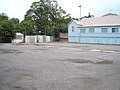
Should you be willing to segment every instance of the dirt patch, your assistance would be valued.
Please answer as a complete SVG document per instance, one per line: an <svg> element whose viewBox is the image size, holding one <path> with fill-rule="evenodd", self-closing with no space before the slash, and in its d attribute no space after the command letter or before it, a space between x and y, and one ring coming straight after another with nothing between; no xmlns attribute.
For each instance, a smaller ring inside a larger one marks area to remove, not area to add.
<svg viewBox="0 0 120 90"><path fill-rule="evenodd" d="M0 49L0 53L7 53L5 54L10 53L17 53L18 54L23 52L17 50L11 49Z"/></svg>
<svg viewBox="0 0 120 90"><path fill-rule="evenodd" d="M103 61L95 62L95 64L113 64L113 61L107 60Z"/></svg>
<svg viewBox="0 0 120 90"><path fill-rule="evenodd" d="M95 61L88 60L80 59L66 59L68 60L63 60L61 61L66 61L74 63L84 64L88 63L86 64L113 64L113 61L107 60Z"/></svg>
<svg viewBox="0 0 120 90"><path fill-rule="evenodd" d="M34 44L32 45L39 46L45 46L52 47L50 46L55 46L57 45L53 45L41 44Z"/></svg>
<svg viewBox="0 0 120 90"><path fill-rule="evenodd" d="M89 60L79 59L68 59L64 61L67 61L75 63L93 63L93 62Z"/></svg>
<svg viewBox="0 0 120 90"><path fill-rule="evenodd" d="M46 48L43 48L39 49L32 49L35 50L40 51L49 50Z"/></svg>
<svg viewBox="0 0 120 90"><path fill-rule="evenodd" d="M14 86L14 88L18 89L22 88L19 86Z"/></svg>

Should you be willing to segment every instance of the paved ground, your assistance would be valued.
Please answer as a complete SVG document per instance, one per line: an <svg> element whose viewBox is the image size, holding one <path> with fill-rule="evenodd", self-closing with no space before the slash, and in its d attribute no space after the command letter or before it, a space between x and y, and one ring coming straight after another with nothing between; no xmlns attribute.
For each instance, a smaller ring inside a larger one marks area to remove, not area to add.
<svg viewBox="0 0 120 90"><path fill-rule="evenodd" d="M83 44L53 43L41 44L43 43L39 44L30 45L20 44L0 44L0 90L120 90L120 46L108 45L91 45Z"/></svg>

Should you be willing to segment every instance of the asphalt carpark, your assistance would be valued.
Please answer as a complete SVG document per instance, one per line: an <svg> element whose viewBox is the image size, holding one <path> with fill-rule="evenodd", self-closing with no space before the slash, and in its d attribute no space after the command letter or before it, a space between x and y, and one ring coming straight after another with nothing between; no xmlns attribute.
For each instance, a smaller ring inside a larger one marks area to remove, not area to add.
<svg viewBox="0 0 120 90"><path fill-rule="evenodd" d="M120 46L118 45L106 45L86 44L64 43L40 43L38 44L0 44L0 90L120 90Z"/></svg>

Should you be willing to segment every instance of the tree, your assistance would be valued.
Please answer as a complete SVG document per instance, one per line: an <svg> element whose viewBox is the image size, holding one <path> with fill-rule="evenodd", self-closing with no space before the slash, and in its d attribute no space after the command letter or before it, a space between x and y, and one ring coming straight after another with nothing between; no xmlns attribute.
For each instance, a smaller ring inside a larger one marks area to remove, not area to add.
<svg viewBox="0 0 120 90"><path fill-rule="evenodd" d="M8 14L2 13L0 15L0 42L11 42L11 41L15 36L15 31L14 27L15 29L15 24L19 22L19 19L10 19L9 21L9 17L6 15ZM13 23L13 21L14 21L14 22Z"/></svg>
<svg viewBox="0 0 120 90"><path fill-rule="evenodd" d="M34 34L33 27L33 22L30 20L24 20L20 23L19 30L21 30L17 32L20 32L26 35L33 35Z"/></svg>
<svg viewBox="0 0 120 90"><path fill-rule="evenodd" d="M91 15L89 12L88 14L88 18L94 17L94 15Z"/></svg>
<svg viewBox="0 0 120 90"><path fill-rule="evenodd" d="M92 15L89 13L88 12L88 16L81 17L84 18L91 18L95 16L93 15Z"/></svg>
<svg viewBox="0 0 120 90"><path fill-rule="evenodd" d="M7 14L3 13L0 13L0 29L1 27L1 26L4 20L8 20L8 18Z"/></svg>
<svg viewBox="0 0 120 90"><path fill-rule="evenodd" d="M19 24L19 22L20 22L18 18L11 18L10 21L14 24Z"/></svg>
<svg viewBox="0 0 120 90"><path fill-rule="evenodd" d="M67 31L64 29L67 29L67 22L69 21L66 21L69 16L69 14L65 14L67 13L59 6L58 5L57 1L53 0L41 0L38 2L33 2L31 8L27 11L25 16L25 20L30 20L34 23L33 28L35 25L37 32L41 31L41 34L48 35L54 35L55 37L59 37L59 32L62 31Z"/></svg>
<svg viewBox="0 0 120 90"><path fill-rule="evenodd" d="M15 32L19 32L20 30L19 26L20 28L20 22L18 18L12 18L8 20L12 22L14 26L14 30Z"/></svg>
<svg viewBox="0 0 120 90"><path fill-rule="evenodd" d="M8 18L7 14L3 13L0 13L0 19L3 20L8 20L9 16Z"/></svg>
<svg viewBox="0 0 120 90"><path fill-rule="evenodd" d="M11 21L5 20L2 22L0 33L1 42L11 42L11 40L15 37L14 26Z"/></svg>

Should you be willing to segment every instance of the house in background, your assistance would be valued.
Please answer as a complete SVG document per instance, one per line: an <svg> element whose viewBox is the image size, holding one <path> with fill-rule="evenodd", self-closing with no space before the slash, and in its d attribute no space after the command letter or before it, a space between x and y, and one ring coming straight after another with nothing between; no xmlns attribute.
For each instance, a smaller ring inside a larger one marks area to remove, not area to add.
<svg viewBox="0 0 120 90"><path fill-rule="evenodd" d="M103 17L89 18L84 18L79 21L73 20L68 24L68 42L84 43L89 43L104 44L120 44L120 15L110 13L108 14L101 16Z"/></svg>

